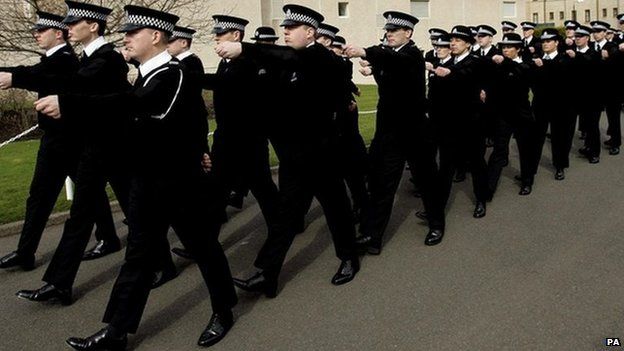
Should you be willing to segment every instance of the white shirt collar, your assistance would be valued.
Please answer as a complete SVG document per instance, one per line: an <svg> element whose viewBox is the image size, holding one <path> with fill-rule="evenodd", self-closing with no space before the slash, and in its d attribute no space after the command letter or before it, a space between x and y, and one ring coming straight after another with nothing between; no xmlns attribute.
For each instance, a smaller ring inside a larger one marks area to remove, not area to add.
<svg viewBox="0 0 624 351"><path fill-rule="evenodd" d="M521 57L519 56L514 59L513 60L514 62L519 63L523 63L523 61Z"/></svg>
<svg viewBox="0 0 624 351"><path fill-rule="evenodd" d="M480 50L481 48L479 44L478 43L474 43L476 44L473 44L472 48L474 49L472 50Z"/></svg>
<svg viewBox="0 0 624 351"><path fill-rule="evenodd" d="M451 55L447 56L445 59L441 59L440 61L440 64L444 64L448 62L448 61L452 59L452 56Z"/></svg>
<svg viewBox="0 0 624 351"><path fill-rule="evenodd" d="M549 57L547 58L552 59L553 59L557 57L558 55L558 51L554 51L553 53L549 54L544 54L543 58Z"/></svg>
<svg viewBox="0 0 624 351"><path fill-rule="evenodd" d="M532 41L533 37L534 36L529 36L531 37L526 37L524 40L528 43Z"/></svg>
<svg viewBox="0 0 624 351"><path fill-rule="evenodd" d="M155 69L171 61L172 57L166 50L150 59L146 62L140 65L138 69L143 77L145 77L151 72Z"/></svg>
<svg viewBox="0 0 624 351"><path fill-rule="evenodd" d="M585 53L589 50L589 46L586 46L583 48L582 49L577 47L576 51L578 52Z"/></svg>
<svg viewBox="0 0 624 351"><path fill-rule="evenodd" d="M316 41L314 41L310 42L307 46L306 44L306 48L308 48L316 44Z"/></svg>
<svg viewBox="0 0 624 351"><path fill-rule="evenodd" d="M104 37L101 36L96 39L87 45L84 49L84 53L88 56L90 56L97 50L101 47L107 44L107 42L104 38Z"/></svg>
<svg viewBox="0 0 624 351"><path fill-rule="evenodd" d="M457 63L461 62L463 59L467 57L470 53L471 52L467 51L465 53L459 56L455 57L455 58L454 62Z"/></svg>
<svg viewBox="0 0 624 351"><path fill-rule="evenodd" d="M401 50L406 44L407 46L407 43L404 44L399 47L395 48L393 48L394 51L397 52Z"/></svg>
<svg viewBox="0 0 624 351"><path fill-rule="evenodd" d="M192 55L193 54L190 50L186 50L188 51L183 52L176 56L176 58L180 61L181 61L186 58Z"/></svg>
<svg viewBox="0 0 624 351"><path fill-rule="evenodd" d="M480 51L481 49L484 53L484 55L487 55L491 49L492 47L492 45L491 45L486 48L480 48Z"/></svg>
<svg viewBox="0 0 624 351"><path fill-rule="evenodd" d="M67 45L66 43L62 43L46 51L46 56L49 57L53 55L56 52Z"/></svg>
<svg viewBox="0 0 624 351"><path fill-rule="evenodd" d="M608 42L606 41L608 40L604 39L601 41L596 43L601 47L599 48L603 48L606 43Z"/></svg>

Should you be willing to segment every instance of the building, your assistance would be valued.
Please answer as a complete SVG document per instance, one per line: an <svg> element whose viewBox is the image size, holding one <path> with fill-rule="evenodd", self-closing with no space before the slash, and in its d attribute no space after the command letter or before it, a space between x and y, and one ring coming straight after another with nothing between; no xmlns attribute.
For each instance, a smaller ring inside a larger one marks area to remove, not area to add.
<svg viewBox="0 0 624 351"><path fill-rule="evenodd" d="M582 24L588 24L592 21L597 20L608 22L613 26L618 27L617 15L622 9L620 0L533 0L527 2L527 17L533 21L539 23L546 23L556 26L563 26L564 21L570 19L575 20Z"/></svg>

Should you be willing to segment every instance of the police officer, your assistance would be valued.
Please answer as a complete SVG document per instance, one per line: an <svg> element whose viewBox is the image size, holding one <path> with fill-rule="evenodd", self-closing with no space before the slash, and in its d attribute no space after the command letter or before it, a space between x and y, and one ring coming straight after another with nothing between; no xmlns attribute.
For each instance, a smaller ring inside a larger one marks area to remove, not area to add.
<svg viewBox="0 0 624 351"><path fill-rule="evenodd" d="M186 79L178 62L167 53L168 38L172 33L177 16L136 6L125 6L127 18L120 31L125 32L124 43L130 55L140 63L139 76L130 92L99 96L83 96L70 94L38 101L35 107L54 118L64 119L68 106L116 106L119 114L132 121L132 179L128 243L126 258L112 291L103 320L108 326L86 338L69 338L66 344L77 350L124 350L127 343L127 334L136 332L151 290L152 271L159 258L158 245L166 236L170 225L178 223L176 230L194 256L210 292L213 314L207 327L198 340L199 346L210 346L221 340L233 324L231 309L237 301L227 261L218 240L220 221L218 216L205 215L204 203L215 200L205 196L200 186L202 177L206 175L201 168L207 132L200 116L192 113L196 87L191 80Z"/></svg>
<svg viewBox="0 0 624 351"><path fill-rule="evenodd" d="M530 62L534 57L541 57L541 46L538 39L534 37L535 28L537 25L535 22L525 21L520 24L522 29L523 37L523 55L522 59L526 62Z"/></svg>
<svg viewBox="0 0 624 351"><path fill-rule="evenodd" d="M430 42L431 40L432 49L425 53L425 61L434 64L437 60L437 49L436 44L439 38L443 36L449 34L445 30L438 28L431 28L428 30Z"/></svg>
<svg viewBox="0 0 624 351"><path fill-rule="evenodd" d="M71 176L75 180L78 158L82 149L80 139L64 122L50 120L39 114L39 126L44 132L39 147L35 169L26 206L25 219L17 250L0 259L0 269L18 266L28 270L34 268L34 256L43 233L48 218L58 197L67 176ZM5 89L12 87L37 91L40 97L59 92L60 86L54 86L55 76L65 76L73 74L78 70L79 62L72 48L67 42L68 28L62 23L63 17L53 14L39 11L33 33L39 47L47 51L39 63L32 66L22 66L0 69L8 72L0 74L0 88ZM119 240L116 236L110 208L105 191L102 189L99 202L101 206L96 218L97 224L95 235L98 242L105 242L108 250L97 255L92 251L90 258L96 258L121 249Z"/></svg>
<svg viewBox="0 0 624 351"><path fill-rule="evenodd" d="M492 45L493 37L498 33L495 29L487 25L479 25L477 28L477 42L480 49L473 50L473 54L481 58L481 78L483 81L483 91L485 95L489 94L492 87L492 83L495 66L491 58L501 53L499 49ZM484 101L481 107L482 118L485 124L486 142L486 146L491 147L494 145L495 122L496 118L493 107L488 101Z"/></svg>
<svg viewBox="0 0 624 351"><path fill-rule="evenodd" d="M280 82L285 93L278 117L282 124L275 133L280 142L274 145L280 158L280 168L285 167L280 173L280 191L279 222L274 231L270 232L254 264L260 270L246 280L235 279L235 285L244 290L263 293L270 298L276 296L278 277L286 255L295 236L295 230L307 193L312 192L323 208L336 250L336 254L341 261L340 267L330 282L335 285L345 284L352 280L359 270L359 261L355 247L355 230L351 217L351 208L342 176L337 172L339 159L335 154L337 135L333 125L334 115L340 103L338 87L341 83L339 69L333 53L315 41L318 27L325 17L308 7L290 4L284 6L285 18L281 25L284 29L285 41L288 47L281 47L243 43L220 43L216 49L221 58L234 59L242 55L275 67L282 67Z"/></svg>
<svg viewBox="0 0 624 351"><path fill-rule="evenodd" d="M560 46L558 49L559 53L563 54L568 50L573 50L576 48L575 41L575 30L581 25L577 21L571 20L566 20L564 23L565 29L565 33L566 37L560 42Z"/></svg>
<svg viewBox="0 0 624 351"><path fill-rule="evenodd" d="M501 24L501 30L502 34L506 34L515 32L515 31L518 26L518 25L513 22L509 21L502 21Z"/></svg>

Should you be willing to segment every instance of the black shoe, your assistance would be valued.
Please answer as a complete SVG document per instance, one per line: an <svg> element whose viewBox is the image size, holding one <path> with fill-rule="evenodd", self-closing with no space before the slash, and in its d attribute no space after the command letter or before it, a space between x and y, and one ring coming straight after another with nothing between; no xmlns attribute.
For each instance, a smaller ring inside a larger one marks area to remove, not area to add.
<svg viewBox="0 0 624 351"><path fill-rule="evenodd" d="M509 164L509 160L508 158L503 162L502 167L507 167Z"/></svg>
<svg viewBox="0 0 624 351"><path fill-rule="evenodd" d="M421 198L422 196L422 192L420 188L419 187L415 187L412 192L413 196L417 198Z"/></svg>
<svg viewBox="0 0 624 351"><path fill-rule="evenodd" d="M592 156L588 157L588 159L590 164L595 164L599 163L600 160L598 156Z"/></svg>
<svg viewBox="0 0 624 351"><path fill-rule="evenodd" d="M589 150L590 152L589 148L584 146L585 147L582 147L578 150L579 154L580 154L584 156L588 156L589 154Z"/></svg>
<svg viewBox="0 0 624 351"><path fill-rule="evenodd" d="M453 179L453 182L457 183L462 182L466 179L466 173L462 171L462 172L457 171Z"/></svg>
<svg viewBox="0 0 624 351"><path fill-rule="evenodd" d="M555 180L564 180L565 178L565 174L564 169L557 169L555 175Z"/></svg>
<svg viewBox="0 0 624 351"><path fill-rule="evenodd" d="M425 239L425 245L430 246L436 245L440 243L442 240L444 235L444 231L440 229L432 229L434 230L430 230Z"/></svg>
<svg viewBox="0 0 624 351"><path fill-rule="evenodd" d="M101 351L105 350L112 351L122 351L126 349L127 343L127 336L125 335L118 338L113 338L109 329L104 327L103 329L92 335L86 338L69 337L66 341L68 345L76 350L85 351Z"/></svg>
<svg viewBox="0 0 624 351"><path fill-rule="evenodd" d="M25 256L21 255L15 251L6 255L0 259L0 268L4 269L19 266L24 270L28 271L34 269L34 264L35 260L34 255Z"/></svg>
<svg viewBox="0 0 624 351"><path fill-rule="evenodd" d="M522 175L515 175L514 178L514 180L518 181L522 181L524 179L520 176Z"/></svg>
<svg viewBox="0 0 624 351"><path fill-rule="evenodd" d="M102 240L99 240L94 247L84 253L82 260L85 261L97 259L107 255L121 250L121 245L118 241L113 243Z"/></svg>
<svg viewBox="0 0 624 351"><path fill-rule="evenodd" d="M205 347L209 347L217 343L223 339L227 333L233 326L233 317L231 312L227 312L225 313L213 313L210 320L208 324L202 333L197 343L200 346Z"/></svg>
<svg viewBox="0 0 624 351"><path fill-rule="evenodd" d="M263 271L259 271L249 278L244 280L236 278L233 278L234 285L239 288L245 291L250 292L258 292L263 294L269 298L275 298L277 295L277 289L278 287L277 278L268 277Z"/></svg>
<svg viewBox="0 0 624 351"><path fill-rule="evenodd" d="M194 258L192 254L185 249L183 248L174 248L170 250L173 252L171 253L173 253L180 257L190 260L194 260Z"/></svg>
<svg viewBox="0 0 624 351"><path fill-rule="evenodd" d="M607 146L611 147L613 142L611 139L605 141L602 143L606 146Z"/></svg>
<svg viewBox="0 0 624 351"><path fill-rule="evenodd" d="M178 275L177 271L174 269L166 269L168 270L163 270L154 272L153 275L152 285L151 289L155 289L159 287L176 278Z"/></svg>
<svg viewBox="0 0 624 351"><path fill-rule="evenodd" d="M25 299L36 302L41 302L53 300L58 301L63 305L70 305L72 302L72 296L71 289L60 289L51 284L47 284L42 287L36 290L21 290L16 293L16 296L20 298Z"/></svg>
<svg viewBox="0 0 624 351"><path fill-rule="evenodd" d="M243 205L244 195L237 192L231 192L228 199L228 205L234 207L238 209L242 209Z"/></svg>
<svg viewBox="0 0 624 351"><path fill-rule="evenodd" d="M371 236L367 235L361 235L356 238L356 246L361 255L367 253L373 255L379 255L381 251L381 243L379 239L375 239Z"/></svg>
<svg viewBox="0 0 624 351"><path fill-rule="evenodd" d="M428 216L426 211L424 210L419 210L421 211L416 211L415 214L416 217L422 220L428 220Z"/></svg>
<svg viewBox="0 0 624 351"><path fill-rule="evenodd" d="M611 147L609 150L609 155L617 155L621 152L620 151L619 147Z"/></svg>
<svg viewBox="0 0 624 351"><path fill-rule="evenodd" d="M481 218L485 216L486 214L486 206L485 202L479 201L477 201L473 214L473 217L476 218Z"/></svg>
<svg viewBox="0 0 624 351"><path fill-rule="evenodd" d="M123 224L127 226L129 225L129 222L127 218L124 218L122 221Z"/></svg>
<svg viewBox="0 0 624 351"><path fill-rule="evenodd" d="M493 147L494 145L494 143L492 139L490 138L486 138L485 145L485 146L489 148L489 147Z"/></svg>
<svg viewBox="0 0 624 351"><path fill-rule="evenodd" d="M530 185L524 184L523 186L522 184L520 191L519 190L519 195L526 196L524 195L529 195L532 191L532 186Z"/></svg>
<svg viewBox="0 0 624 351"><path fill-rule="evenodd" d="M342 261L337 272L333 277L331 281L332 285L340 285L345 284L353 280L360 268L359 259L355 258L356 259Z"/></svg>

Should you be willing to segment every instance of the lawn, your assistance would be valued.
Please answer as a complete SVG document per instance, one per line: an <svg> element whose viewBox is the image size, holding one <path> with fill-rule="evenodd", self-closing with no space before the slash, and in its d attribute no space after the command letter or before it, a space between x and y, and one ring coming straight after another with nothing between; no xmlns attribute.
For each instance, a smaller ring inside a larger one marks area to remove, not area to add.
<svg viewBox="0 0 624 351"><path fill-rule="evenodd" d="M34 168L39 141L35 140L17 142L0 149L0 224L16 221L23 219L25 205ZM360 87L362 94L358 99L359 111L374 111L377 99L376 86L366 85ZM369 143L374 132L374 123L375 113L360 115L360 130L367 144ZM69 210L70 202L65 199L65 191L60 194L54 212ZM271 161L273 165L277 165L277 159L271 150ZM215 130L214 120L210 120L210 129Z"/></svg>

